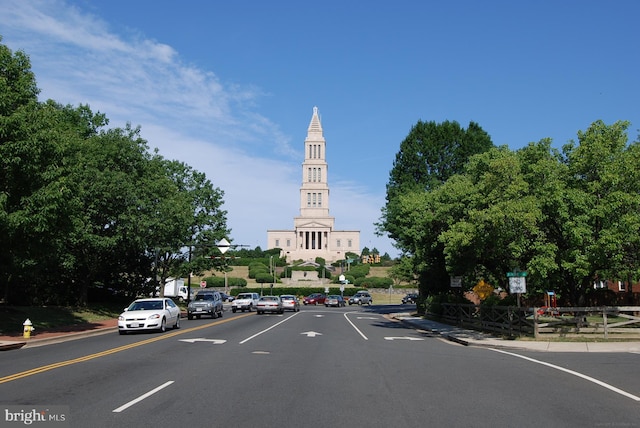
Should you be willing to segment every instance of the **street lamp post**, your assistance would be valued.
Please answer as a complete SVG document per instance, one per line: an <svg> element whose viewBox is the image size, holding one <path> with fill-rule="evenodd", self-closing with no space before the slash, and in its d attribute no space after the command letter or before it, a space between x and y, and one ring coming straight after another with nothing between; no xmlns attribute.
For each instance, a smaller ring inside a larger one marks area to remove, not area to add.
<svg viewBox="0 0 640 428"><path fill-rule="evenodd" d="M217 247L222 254L224 255L231 245L226 238L222 238L217 244ZM228 294L228 287L227 276L226 263L225 261L224 272L224 280L225 294Z"/></svg>

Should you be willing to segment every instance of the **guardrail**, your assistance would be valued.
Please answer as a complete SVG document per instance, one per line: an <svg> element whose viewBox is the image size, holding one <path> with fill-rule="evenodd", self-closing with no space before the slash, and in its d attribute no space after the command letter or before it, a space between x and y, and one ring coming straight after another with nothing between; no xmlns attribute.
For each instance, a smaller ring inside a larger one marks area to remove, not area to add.
<svg viewBox="0 0 640 428"><path fill-rule="evenodd" d="M607 339L611 337L640 339L640 306L592 307L525 308L506 306L486 306L470 304L458 304L442 303L443 313L442 317L445 322L478 330L491 332L506 336L528 335L538 339L544 337L601 336Z"/></svg>

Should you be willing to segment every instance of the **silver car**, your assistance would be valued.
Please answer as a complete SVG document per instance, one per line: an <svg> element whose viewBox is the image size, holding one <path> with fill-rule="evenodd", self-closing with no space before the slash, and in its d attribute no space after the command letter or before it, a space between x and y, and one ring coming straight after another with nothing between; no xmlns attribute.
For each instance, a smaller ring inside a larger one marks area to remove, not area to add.
<svg viewBox="0 0 640 428"><path fill-rule="evenodd" d="M349 305L357 304L359 305L366 304L370 305L373 303L371 295L368 292L364 291L358 291L357 293L348 300Z"/></svg>
<svg viewBox="0 0 640 428"><path fill-rule="evenodd" d="M297 312L300 310L300 306L299 301L297 297L293 295L280 295L280 298L282 302L283 308L285 310L291 310L295 312Z"/></svg>
<svg viewBox="0 0 640 428"><path fill-rule="evenodd" d="M266 312L276 313L283 314L284 310L282 302L279 296L262 296L258 301L256 308L257 314L260 315Z"/></svg>
<svg viewBox="0 0 640 428"><path fill-rule="evenodd" d="M194 316L199 319L203 315L211 316L214 319L223 316L223 305L222 298L219 292L215 291L199 291L196 295L193 301L190 302L187 308L187 315L189 320L193 319Z"/></svg>
<svg viewBox="0 0 640 428"><path fill-rule="evenodd" d="M342 296L338 295L330 295L328 296L327 296L324 303L326 307L332 306L339 307L343 307L345 306L345 302Z"/></svg>

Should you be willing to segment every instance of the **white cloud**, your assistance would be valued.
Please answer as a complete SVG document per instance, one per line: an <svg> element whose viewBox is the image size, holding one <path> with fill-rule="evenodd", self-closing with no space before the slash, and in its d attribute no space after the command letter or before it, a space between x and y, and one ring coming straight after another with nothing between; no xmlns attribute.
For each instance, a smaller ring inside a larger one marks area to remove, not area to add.
<svg viewBox="0 0 640 428"><path fill-rule="evenodd" d="M228 85L218 79L214 72L186 64L172 47L137 35L128 39L110 32L107 24L60 1L16 1L4 2L0 15L5 38L3 42L15 50L22 49L30 56L42 96L64 104L89 104L94 112L100 111L110 119L110 126L123 126L127 122L141 126L143 137L166 158L179 160L206 174L213 184L225 191L224 204L235 243L266 248L267 229L293 228L293 217L299 215L299 193L304 135L289 136L270 120L252 109L256 99L264 95L263 90L250 86ZM381 197L369 195L360 188L330 181L331 191L331 214L335 216L337 229L361 230L362 245L395 255L387 240L379 240L373 236L373 224L380 216Z"/></svg>

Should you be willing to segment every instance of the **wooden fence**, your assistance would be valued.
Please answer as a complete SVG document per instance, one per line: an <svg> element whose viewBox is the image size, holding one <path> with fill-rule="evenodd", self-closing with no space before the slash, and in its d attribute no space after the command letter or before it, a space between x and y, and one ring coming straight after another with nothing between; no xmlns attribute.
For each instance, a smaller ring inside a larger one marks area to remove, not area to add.
<svg viewBox="0 0 640 428"><path fill-rule="evenodd" d="M497 306L485 306L469 304L452 304L444 303L442 317L445 322L482 331L486 331L505 336L530 336L540 339L546 337L575 337L632 338L640 340L640 306L590 307L528 308Z"/></svg>

